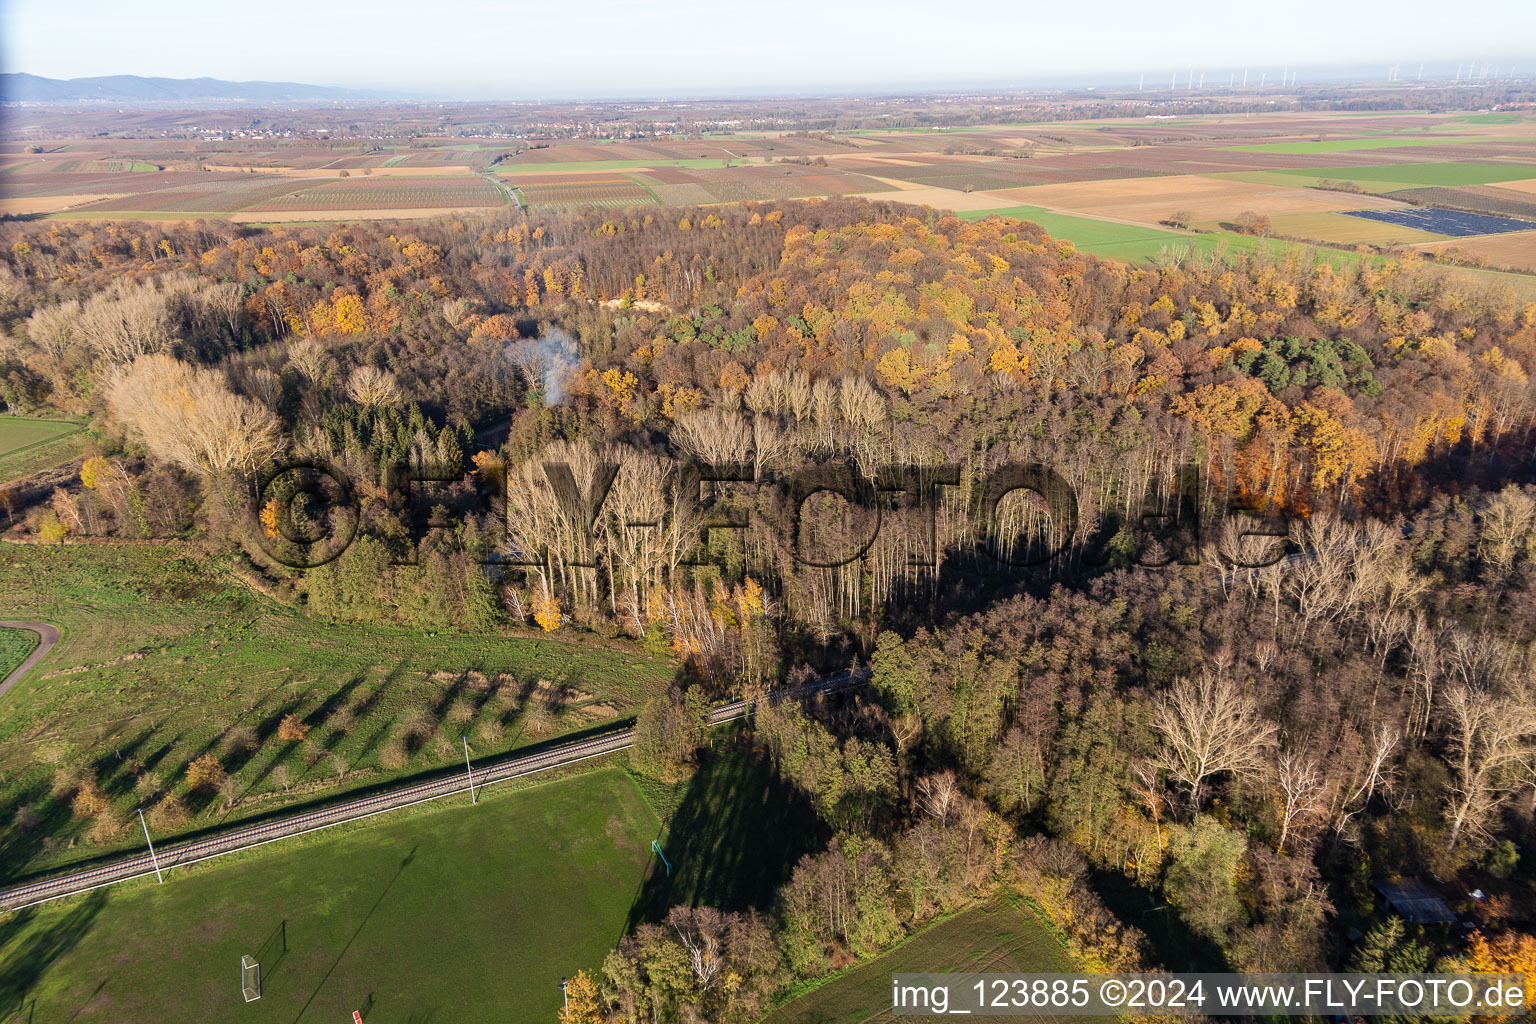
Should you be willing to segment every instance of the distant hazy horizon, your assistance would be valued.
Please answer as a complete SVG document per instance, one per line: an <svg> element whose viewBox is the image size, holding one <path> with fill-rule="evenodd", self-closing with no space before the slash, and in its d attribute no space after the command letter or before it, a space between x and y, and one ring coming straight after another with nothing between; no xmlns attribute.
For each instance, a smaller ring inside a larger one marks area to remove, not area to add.
<svg viewBox="0 0 1536 1024"><path fill-rule="evenodd" d="M1002 89L1059 85L1133 86L1145 75L1148 88L1186 85L1190 70L1213 88L1248 67L1251 85L1289 69L1324 77L1386 77L1388 65L1399 64L1401 79L1450 77L1459 63L1536 72L1536 23L1523 0L1494 0L1473 19L1432 0L1404 0L1384 20L1366 3L1299 0L1254 31L1253 9L1218 0L1191 0L1174 8L1121 2L1046 6L985 0L961 9L905 1L833 3L787 0L768 6L709 5L690 0L463 1L434 9L382 0L367 9L275 0L259 9L222 0L171 0L132 11L104 0L11 0L4 9L3 68L57 79L127 74L154 77L281 81L410 94L444 100L504 100L865 93L906 90Z"/></svg>

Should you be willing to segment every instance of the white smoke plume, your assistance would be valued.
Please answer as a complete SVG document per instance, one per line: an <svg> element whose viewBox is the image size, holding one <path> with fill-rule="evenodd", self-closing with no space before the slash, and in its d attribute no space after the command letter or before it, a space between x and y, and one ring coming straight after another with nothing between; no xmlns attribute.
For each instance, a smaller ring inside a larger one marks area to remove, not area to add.
<svg viewBox="0 0 1536 1024"><path fill-rule="evenodd" d="M575 339L567 332L557 327L547 326L538 338L511 342L505 348L506 357L523 370L530 386L542 385L546 405L557 405L564 396L567 379L578 365L578 354Z"/></svg>

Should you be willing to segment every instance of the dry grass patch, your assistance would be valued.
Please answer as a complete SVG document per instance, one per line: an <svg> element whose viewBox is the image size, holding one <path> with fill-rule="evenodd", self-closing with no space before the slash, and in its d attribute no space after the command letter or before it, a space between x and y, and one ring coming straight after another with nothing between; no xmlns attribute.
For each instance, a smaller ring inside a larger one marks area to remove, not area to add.
<svg viewBox="0 0 1536 1024"><path fill-rule="evenodd" d="M1453 249L1483 258L1490 267L1518 269L1536 271L1536 229L1529 231L1511 232L1467 238L1454 238L1423 245L1423 249L1431 251L1441 251Z"/></svg>
<svg viewBox="0 0 1536 1024"><path fill-rule="evenodd" d="M26 198L10 198L0 199L0 215L24 215L54 213L89 203L121 197L123 193L42 196Z"/></svg>
<svg viewBox="0 0 1536 1024"><path fill-rule="evenodd" d="M895 179L875 178L898 190L891 193L870 193L867 198L882 199L957 211L965 211L997 209L1011 204L997 193L977 191L968 193L960 190L923 186Z"/></svg>
<svg viewBox="0 0 1536 1024"><path fill-rule="evenodd" d="M1330 212L1282 215L1273 218L1272 225L1274 234L1340 244L1387 245L1438 241L1442 236L1418 229Z"/></svg>

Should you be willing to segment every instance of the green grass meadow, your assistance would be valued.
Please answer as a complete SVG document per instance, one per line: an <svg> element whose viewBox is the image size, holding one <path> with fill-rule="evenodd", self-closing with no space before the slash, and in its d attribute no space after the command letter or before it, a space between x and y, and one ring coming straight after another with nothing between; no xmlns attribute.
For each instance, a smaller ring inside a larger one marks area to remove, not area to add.
<svg viewBox="0 0 1536 1024"><path fill-rule="evenodd" d="M761 1024L868 1024L895 1021L933 1021L946 1019L938 1016L894 1016L891 1010L891 975L898 973L938 972L1057 973L1076 969L1057 938L1023 902L1009 900L967 910L927 928L887 953L853 967L783 1004L764 1018ZM1050 1019L1068 1024L1089 1020L1083 1017L1061 1016Z"/></svg>
<svg viewBox="0 0 1536 1024"><path fill-rule="evenodd" d="M0 416L0 483L16 480L79 456L84 450L84 425L78 422L10 416Z"/></svg>
<svg viewBox="0 0 1536 1024"><path fill-rule="evenodd" d="M611 768L516 791L487 793L478 807L459 801L296 845L280 844L169 874L163 887L150 881L0 917L0 1017L20 1006L20 1021L124 1024L188 1024L198 1021L298 1024L348 1022L354 1009L372 1022L551 1023L562 1000L558 981L584 967L595 968L622 934L660 822L625 773ZM240 993L240 957L254 954L262 964L262 998L246 1004Z"/></svg>
<svg viewBox="0 0 1536 1024"><path fill-rule="evenodd" d="M1080 252L1130 262L1149 261L1165 253L1189 252L1201 255L1259 250L1278 258L1293 250L1303 250L1307 256L1340 268L1357 263L1360 257L1356 252L1270 238L1261 238L1226 232L1188 234L1055 213L1031 205L988 210L959 212L955 215L965 220L978 220L994 214L1039 223L1052 237L1071 241ZM1469 268L1445 267L1443 273L1482 287L1508 287L1521 296L1536 298L1536 276ZM1281 175L1283 171L1212 175L1254 181L1258 175Z"/></svg>
<svg viewBox="0 0 1536 1024"><path fill-rule="evenodd" d="M1489 124L1512 124L1530 120L1530 115L1526 115L1514 113L1491 113L1456 117L1451 120L1459 122Z"/></svg>
<svg viewBox="0 0 1536 1024"><path fill-rule="evenodd" d="M636 900L634 923L660 921L669 907L681 903L737 911L770 906L779 887L787 881L800 858L823 847L830 836L801 792L781 780L763 757L751 753L740 745L750 734L740 732L719 741L708 751L692 780L651 797L668 823L660 842L672 871L659 862L654 865Z"/></svg>
<svg viewBox="0 0 1536 1024"><path fill-rule="evenodd" d="M1208 253L1220 250L1265 249L1279 255L1293 243L1228 233L1191 234L1056 213L1034 206L1018 206L1000 209L962 212L956 216L972 221L995 215L1034 222L1044 228L1052 237L1069 241L1081 252L1128 261L1145 261L1170 251L1190 250L1196 253ZM1352 260L1354 255L1321 250L1325 259Z"/></svg>
<svg viewBox="0 0 1536 1024"><path fill-rule="evenodd" d="M13 671L35 650L39 642L38 635L30 630L10 628L0 628L0 681L4 680Z"/></svg>
<svg viewBox="0 0 1536 1024"><path fill-rule="evenodd" d="M92 821L73 817L69 803L52 795L52 780L61 767L92 770L123 820L145 799L145 785L186 795L193 817L160 838L233 823L285 807L335 799L352 790L462 763L461 733L467 733L474 757L481 758L595 729L636 711L647 695L670 684L673 669L626 643L595 646L554 637L329 624L251 590L229 569L170 545L50 547L0 543L0 618L46 620L62 627L64 638L21 684L0 700L0 813L6 826L23 805L41 818L36 828L0 830L0 882L92 859L137 845L131 833L92 836ZM206 752L219 756L240 794L232 808L212 793L184 794L184 766ZM399 723L412 716L435 723L402 767L381 765L380 752ZM305 742L280 740L275 731L288 714L310 726ZM255 750L231 755L225 741L236 728L254 733Z"/></svg>

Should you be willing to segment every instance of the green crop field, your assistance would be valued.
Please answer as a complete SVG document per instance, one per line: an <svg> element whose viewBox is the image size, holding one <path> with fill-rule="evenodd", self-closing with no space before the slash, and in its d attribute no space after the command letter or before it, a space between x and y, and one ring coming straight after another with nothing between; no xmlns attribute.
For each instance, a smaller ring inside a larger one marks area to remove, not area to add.
<svg viewBox="0 0 1536 1024"><path fill-rule="evenodd" d="M125 820L135 807L166 791L184 797L191 818L154 825L161 835L223 825L283 806L335 798L348 790L463 762L459 734L467 732L474 757L485 757L602 725L636 710L647 694L669 684L672 670L629 645L592 646L553 638L327 624L248 589L228 567L202 562L174 546L43 546L0 544L0 617L58 623L65 638L0 704L0 812L8 824L21 806L39 817L35 828L0 832L0 879L10 879L135 846ZM66 795L54 796L55 773L92 771L112 803L116 824L73 817ZM233 779L230 794L185 793L184 767L211 751ZM276 727L289 714L310 726L304 741L281 740ZM409 728L410 742L390 747Z"/></svg>
<svg viewBox="0 0 1536 1024"><path fill-rule="evenodd" d="M515 791L489 791L477 807L460 801L335 835L276 845L170 874L163 886L143 882L0 919L0 1015L22 1004L21 1020L155 1024L198 1021L343 1022L359 1009L369 1021L436 1021L550 1024L562 1002L558 982L581 967L596 967L621 934L660 823L624 773L609 769ZM240 991L240 957L255 955L262 965L262 996L245 1004Z"/></svg>
<svg viewBox="0 0 1536 1024"><path fill-rule="evenodd" d="M992 210L960 212L956 215L965 220L977 220L994 214L1037 223L1053 237L1070 241L1082 252L1128 261L1146 261L1169 251L1188 250L1199 253L1262 248L1276 254L1284 252L1293 243L1228 233L1190 234L1056 213L1031 205ZM1322 257L1331 261L1351 259L1352 255L1322 251Z"/></svg>
<svg viewBox="0 0 1536 1024"><path fill-rule="evenodd" d="M1007 901L968 910L926 929L893 950L846 971L777 1008L763 1019L762 1024L861 1024L899 1020L933 1021L939 1017L896 1017L890 1012L892 975L896 973L937 972L1055 973L1076 969L1059 941L1022 901ZM1061 1016L1050 1019L1068 1024L1089 1020L1084 1017Z"/></svg>
<svg viewBox="0 0 1536 1024"><path fill-rule="evenodd" d="M1294 142L1269 143L1224 147L1229 150L1245 152L1285 154L1293 155L1449 145L1478 145L1491 142L1508 141L1477 136L1439 137L1397 137Z"/></svg>
<svg viewBox="0 0 1536 1024"><path fill-rule="evenodd" d="M965 220L979 220L992 215L1030 221L1039 224L1054 238L1071 241L1080 251L1130 260L1151 258L1170 246L1188 246L1199 243L1199 236L1056 213L1034 206L1018 206L991 210L959 212L957 216Z"/></svg>
<svg viewBox="0 0 1536 1024"><path fill-rule="evenodd" d="M1400 182L1415 185L1444 185L1449 186L1489 184L1506 181L1536 178L1536 165L1452 163L1418 163L1352 167L1285 169L1267 172L1291 177L1324 178L1361 182Z"/></svg>
<svg viewBox="0 0 1536 1024"><path fill-rule="evenodd" d="M39 644L38 634L26 629L0 628L0 681L2 681L34 651Z"/></svg>
<svg viewBox="0 0 1536 1024"><path fill-rule="evenodd" d="M1072 241L1079 250L1095 255L1132 262L1150 260L1166 252L1185 250L1202 254L1248 250L1263 250L1273 256L1280 256L1293 249L1302 249L1309 257L1341 267L1355 263L1360 257L1353 252L1270 238L1260 238L1225 232L1186 234L1054 213L1031 205L991 210L959 212L957 216L966 220L977 220L993 214L1039 223L1053 237ZM1480 286L1506 286L1522 296L1536 299L1536 276L1470 268L1446 267L1442 272Z"/></svg>
<svg viewBox="0 0 1536 1024"><path fill-rule="evenodd" d="M84 444L83 425L75 422L10 416L0 417L0 482L9 482L77 457L82 453Z"/></svg>

